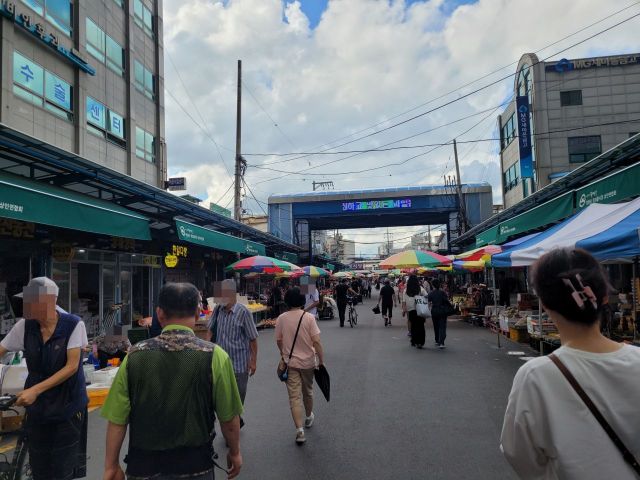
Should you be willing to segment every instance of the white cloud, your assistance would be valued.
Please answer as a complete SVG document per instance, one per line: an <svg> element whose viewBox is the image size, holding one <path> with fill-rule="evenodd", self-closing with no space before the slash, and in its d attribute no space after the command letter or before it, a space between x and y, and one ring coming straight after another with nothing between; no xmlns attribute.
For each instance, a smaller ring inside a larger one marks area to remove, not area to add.
<svg viewBox="0 0 640 480"><path fill-rule="evenodd" d="M384 121L378 129L409 117L388 118L437 97L567 35L629 4L627 0L560 2L556 0L485 0L456 8L448 18L441 13L444 0L417 2L407 8L401 0L331 0L318 26L312 31L298 1L285 5L279 0L164 0L165 49L178 68L191 97L197 103L212 136L221 144L227 165L232 169L235 135L236 60L243 59L243 81L274 121L263 112L245 88L243 99L243 152L287 152L310 149ZM444 147L400 165L395 165L427 149L364 154L309 171L305 178L249 167L246 180L262 201L271 193L310 191L312 179L334 180L337 190L434 183L441 184L443 174L453 173L452 148ZM210 140L187 118L170 96L166 96L166 118L170 174L182 173L191 179L190 191L217 201L232 182ZM513 82L507 81L387 132L337 149L346 150L376 147L500 104L509 94ZM488 180L494 185L494 199L500 200L497 146L490 144L459 144L463 180L472 181ZM573 57L638 50L637 19L558 56ZM457 139L495 138L495 114L467 134L460 136L482 118L483 114L401 143L405 144L432 144ZM194 111L170 61L165 61L165 84L188 110ZM294 172L335 160L343 156L315 156L269 167ZM543 58L638 11L637 7L539 54ZM514 71L514 67L411 112L416 115ZM283 158L246 156L250 165L279 161ZM250 210L261 211L253 200L247 200ZM341 175L333 173L363 170L367 173ZM263 182L271 177L284 177L276 181ZM275 120L284 135L273 124Z"/></svg>

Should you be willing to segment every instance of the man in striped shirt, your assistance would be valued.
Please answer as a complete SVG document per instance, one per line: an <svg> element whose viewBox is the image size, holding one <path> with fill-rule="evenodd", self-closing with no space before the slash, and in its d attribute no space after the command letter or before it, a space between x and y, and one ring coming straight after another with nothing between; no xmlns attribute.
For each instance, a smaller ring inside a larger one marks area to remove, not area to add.
<svg viewBox="0 0 640 480"><path fill-rule="evenodd" d="M209 327L209 340L213 341L227 353L232 361L237 384L243 406L249 377L255 373L257 366L258 343L257 341L258 333L251 313L245 305L237 303L237 295L235 279L228 279L221 282L214 287L214 295L218 303L213 313ZM242 418L241 426L245 425Z"/></svg>

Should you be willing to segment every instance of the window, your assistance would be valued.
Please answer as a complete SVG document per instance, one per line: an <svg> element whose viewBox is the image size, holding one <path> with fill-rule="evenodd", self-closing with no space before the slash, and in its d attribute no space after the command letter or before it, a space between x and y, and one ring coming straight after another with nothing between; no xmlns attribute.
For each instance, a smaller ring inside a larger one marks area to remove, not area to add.
<svg viewBox="0 0 640 480"><path fill-rule="evenodd" d="M137 126L136 129L136 155L150 162L155 162L155 139L153 135Z"/></svg>
<svg viewBox="0 0 640 480"><path fill-rule="evenodd" d="M599 135L592 136L568 137L568 150L570 163L582 163L593 159L602 153L601 138Z"/></svg>
<svg viewBox="0 0 640 480"><path fill-rule="evenodd" d="M154 80L153 74L148 70L142 64L136 60L135 63L135 84L136 88L144 93L149 99L153 100L155 95Z"/></svg>
<svg viewBox="0 0 640 480"><path fill-rule="evenodd" d="M503 150L512 142L516 135L516 127L515 122L516 124L515 113L502 125L501 140L501 146Z"/></svg>
<svg viewBox="0 0 640 480"><path fill-rule="evenodd" d="M87 130L99 136L104 137L122 146L126 146L125 137L125 121L123 117L117 113L107 108L101 103L91 97L87 97L86 104Z"/></svg>
<svg viewBox="0 0 640 480"><path fill-rule="evenodd" d="M72 88L70 84L14 50L13 59L13 93L22 99L39 107L43 107L52 113L62 118L72 121Z"/></svg>
<svg viewBox="0 0 640 480"><path fill-rule="evenodd" d="M520 96L530 95L531 91L531 71L529 65L524 65L521 69L518 74L517 85L517 95Z"/></svg>
<svg viewBox="0 0 640 480"><path fill-rule="evenodd" d="M582 105L582 90L573 90L571 91L565 91L560 93L561 106L569 106Z"/></svg>
<svg viewBox="0 0 640 480"><path fill-rule="evenodd" d="M145 31L149 36L153 38L154 36L153 22L152 18L153 16L151 10L140 0L134 0L134 20L137 25Z"/></svg>
<svg viewBox="0 0 640 480"><path fill-rule="evenodd" d="M124 6L124 1L122 0L114 0L114 3L120 7L123 8Z"/></svg>
<svg viewBox="0 0 640 480"><path fill-rule="evenodd" d="M503 172L503 181L505 193L506 192L517 186L520 176L520 165L518 161L505 172Z"/></svg>
<svg viewBox="0 0 640 480"><path fill-rule="evenodd" d="M87 17L86 24L87 51L102 63L106 63L107 66L116 73L122 76L124 73L124 50L117 42L103 32L91 19Z"/></svg>
<svg viewBox="0 0 640 480"><path fill-rule="evenodd" d="M28 6L39 15L45 18L57 28L69 36L71 36L72 12L72 5L70 0L22 0L22 2Z"/></svg>

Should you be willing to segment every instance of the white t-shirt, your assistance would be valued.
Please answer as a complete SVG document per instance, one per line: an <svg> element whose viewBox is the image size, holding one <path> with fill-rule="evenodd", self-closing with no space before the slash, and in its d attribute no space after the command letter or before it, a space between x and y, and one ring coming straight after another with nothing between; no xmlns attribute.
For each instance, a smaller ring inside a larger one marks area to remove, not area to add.
<svg viewBox="0 0 640 480"><path fill-rule="evenodd" d="M305 310L312 304L319 301L319 293L317 289L316 289L311 293L309 293L305 294L305 300L306 298L305 306ZM313 307L315 308L309 310L308 313L312 314L313 316L317 315L317 307Z"/></svg>
<svg viewBox="0 0 640 480"><path fill-rule="evenodd" d="M403 294L403 301L406 305L407 312L408 311L416 310L416 306L415 301L416 297L411 297L406 294L406 289ZM422 286L420 289L420 296L425 296L428 294Z"/></svg>
<svg viewBox="0 0 640 480"><path fill-rule="evenodd" d="M557 367L546 356L531 360L521 367L515 377L505 416L501 439L501 447L505 456L521 479L606 480L638 480L609 437ZM638 405L640 398L640 348L626 345L616 352L599 354L563 347L555 352L587 393L617 434L636 458L640 457L640 409Z"/></svg>
<svg viewBox="0 0 640 480"><path fill-rule="evenodd" d="M24 350L25 322L25 318L19 320L0 343L0 345L10 352L15 352ZM67 350L78 348L82 348L88 345L88 341L84 322L79 321L72 333L67 344Z"/></svg>

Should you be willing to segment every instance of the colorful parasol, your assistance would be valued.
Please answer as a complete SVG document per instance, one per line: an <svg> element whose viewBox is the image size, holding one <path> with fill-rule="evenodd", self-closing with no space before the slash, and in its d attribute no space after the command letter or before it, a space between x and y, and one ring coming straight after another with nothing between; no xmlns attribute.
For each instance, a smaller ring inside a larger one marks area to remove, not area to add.
<svg viewBox="0 0 640 480"><path fill-rule="evenodd" d="M302 276L307 276L312 278L327 277L331 275L329 271L319 267L313 266L306 266L302 267L301 271L296 274Z"/></svg>
<svg viewBox="0 0 640 480"><path fill-rule="evenodd" d="M407 250L391 256L380 263L380 268L390 269L407 268L432 267L447 265L451 264L452 260L446 257L433 252L420 250Z"/></svg>
<svg viewBox="0 0 640 480"><path fill-rule="evenodd" d="M481 261L486 262L490 261L491 256L495 254L501 253L503 250L501 246L495 245L489 245L471 250L455 256L456 260L469 261ZM484 265L481 267L484 268Z"/></svg>
<svg viewBox="0 0 640 480"><path fill-rule="evenodd" d="M335 278L353 278L353 273L349 271L339 271L341 272L334 273L332 276Z"/></svg>
<svg viewBox="0 0 640 480"><path fill-rule="evenodd" d="M300 270L300 267L288 262L270 257L257 255L240 260L226 267L226 270L230 270L244 272L253 272L271 274Z"/></svg>
<svg viewBox="0 0 640 480"><path fill-rule="evenodd" d="M486 262L482 260L471 261L455 260L453 263L453 270L462 270L472 272L478 272L484 270L485 266L486 266Z"/></svg>

